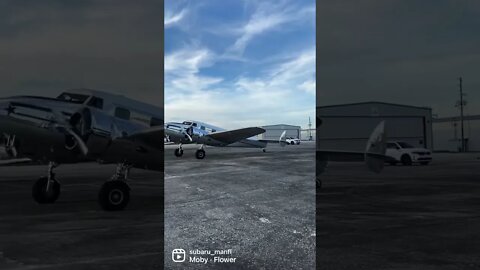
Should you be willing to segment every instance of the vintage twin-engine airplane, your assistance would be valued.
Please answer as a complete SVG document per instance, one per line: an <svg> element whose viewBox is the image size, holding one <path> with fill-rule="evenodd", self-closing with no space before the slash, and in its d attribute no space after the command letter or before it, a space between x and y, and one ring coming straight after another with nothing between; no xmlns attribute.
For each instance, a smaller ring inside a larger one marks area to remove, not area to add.
<svg viewBox="0 0 480 270"><path fill-rule="evenodd" d="M4 140L5 152L14 159L28 158L33 161L42 161L49 162L47 175L37 180L33 186L32 196L39 203L53 203L58 199L60 192L60 185L55 176L54 168L63 163L74 163L86 161L98 161L103 164L110 163L118 164L115 174L100 187L99 202L104 210L120 210L126 207L130 198L130 189L126 182L131 167L163 171L163 109L118 95L87 89L76 89L64 92L56 98L29 96L19 96L0 98L0 135Z"/></svg>
<svg viewBox="0 0 480 270"><path fill-rule="evenodd" d="M204 159L206 154L204 149L204 145L220 147L236 147L261 148L265 152L265 148L268 143L279 143L282 147L286 145L286 130L282 133L278 140L263 140L249 139L252 137L264 133L265 129L258 127L251 127L232 130L227 130L205 123L197 121L183 121L182 123L172 122L165 123L165 134L167 142L178 144L178 148L174 152L175 156L180 157L183 155L183 151L182 144L201 144L195 155L197 159Z"/></svg>
<svg viewBox="0 0 480 270"><path fill-rule="evenodd" d="M386 151L386 141L387 139L385 131L385 122L381 121L375 128L367 141L365 151L363 152L357 152L333 150L321 149L321 141L319 138L321 121L317 116L317 123L316 166L316 177L317 185L320 189L322 185L320 176L325 170L329 161L348 162L355 162L364 161L370 171L378 173L382 171L384 166L385 161L390 159L385 155Z"/></svg>

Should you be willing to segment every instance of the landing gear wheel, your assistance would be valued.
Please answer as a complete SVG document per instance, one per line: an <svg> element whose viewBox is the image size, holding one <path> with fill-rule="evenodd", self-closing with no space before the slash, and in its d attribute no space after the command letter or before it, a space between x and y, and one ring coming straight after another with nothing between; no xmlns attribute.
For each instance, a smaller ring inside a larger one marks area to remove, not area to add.
<svg viewBox="0 0 480 270"><path fill-rule="evenodd" d="M183 154L183 149L175 149L175 153L174 151L176 157L181 157Z"/></svg>
<svg viewBox="0 0 480 270"><path fill-rule="evenodd" d="M408 155L404 155L401 157L401 161L403 165L407 166L411 166L412 164L412 160L410 156Z"/></svg>
<svg viewBox="0 0 480 270"><path fill-rule="evenodd" d="M316 179L316 186L317 190L320 190L322 187L322 182L320 178L318 176Z"/></svg>
<svg viewBox="0 0 480 270"><path fill-rule="evenodd" d="M123 181L118 180L109 181L104 183L101 188L99 194L99 203L104 210L109 211L117 211L122 210L128 205L130 198L130 189L128 185Z"/></svg>
<svg viewBox="0 0 480 270"><path fill-rule="evenodd" d="M196 158L199 159L204 159L206 154L204 150L202 149L198 149L195 154Z"/></svg>
<svg viewBox="0 0 480 270"><path fill-rule="evenodd" d="M40 177L35 183L32 188L32 195L35 201L40 204L45 204L54 203L58 198L60 194L60 184L55 179L51 180L50 184L49 185L49 189L47 192L47 186L48 178L46 177Z"/></svg>

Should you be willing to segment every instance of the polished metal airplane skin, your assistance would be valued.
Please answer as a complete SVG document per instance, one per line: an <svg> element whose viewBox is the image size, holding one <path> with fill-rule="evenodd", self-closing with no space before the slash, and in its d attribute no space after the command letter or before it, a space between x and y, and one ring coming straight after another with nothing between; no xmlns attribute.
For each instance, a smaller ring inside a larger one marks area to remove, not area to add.
<svg viewBox="0 0 480 270"><path fill-rule="evenodd" d="M201 145L195 154L198 159L203 159L205 155L204 145L219 147L235 147L262 148L264 152L268 143L280 143L281 147L286 145L285 136L286 132L284 131L278 140L258 140L250 138L263 133L265 133L265 129L258 127L250 127L232 130L227 130L199 121L188 120L180 123L178 122L169 122L165 124L165 134L167 142L178 144L179 146L175 151L175 155L180 158L183 154L182 144L199 144Z"/></svg>
<svg viewBox="0 0 480 270"><path fill-rule="evenodd" d="M128 171L131 167L153 170L163 171L163 108L158 107L121 96L96 90L84 89L73 89L63 93L56 98L33 96L19 96L0 98L0 132L7 155L11 158L19 159L26 158L38 162L49 162L48 175L40 179L43 184L35 190L35 185L33 192L34 198L41 203L55 202L54 196L48 196L47 192L52 192L51 186L57 186L53 171L58 164L88 161L97 161L102 164L111 163L118 164L117 170L112 179L116 181L125 180L128 175ZM122 199L128 194L118 194L127 189L124 185L116 194L106 194L113 197L104 199L107 210L119 210L124 208ZM122 185L116 182L110 185ZM118 199L109 203L109 199Z"/></svg>

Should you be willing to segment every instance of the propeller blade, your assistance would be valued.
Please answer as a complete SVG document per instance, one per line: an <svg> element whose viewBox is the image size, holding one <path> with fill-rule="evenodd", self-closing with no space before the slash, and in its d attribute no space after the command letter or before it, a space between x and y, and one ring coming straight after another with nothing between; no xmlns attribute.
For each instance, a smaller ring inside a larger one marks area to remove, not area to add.
<svg viewBox="0 0 480 270"><path fill-rule="evenodd" d="M185 135L186 135L190 142L194 142L193 141L192 137L188 134L189 133L184 130L182 133Z"/></svg>
<svg viewBox="0 0 480 270"><path fill-rule="evenodd" d="M88 148L82 138L75 133L74 131L69 128L66 129L66 130L76 141L82 153L82 154L86 156L88 153Z"/></svg>

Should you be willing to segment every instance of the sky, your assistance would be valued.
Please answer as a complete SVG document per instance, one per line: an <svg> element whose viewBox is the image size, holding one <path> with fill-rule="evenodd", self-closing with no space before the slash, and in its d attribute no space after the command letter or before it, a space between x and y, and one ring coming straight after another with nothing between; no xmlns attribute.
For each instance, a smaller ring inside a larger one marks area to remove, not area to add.
<svg viewBox="0 0 480 270"><path fill-rule="evenodd" d="M88 0L75 1L53 0L0 0L0 96L21 95L37 95L54 97L66 89L77 88L91 88L124 95L159 106L163 106L162 58L163 32L162 23L163 1L151 0L132 1L128 0L104 0L100 1Z"/></svg>
<svg viewBox="0 0 480 270"><path fill-rule="evenodd" d="M466 114L480 114L480 1L468 0L393 0L389 1L379 0L360 1L356 0L321 0L317 7L318 30L317 53L318 60L317 74L318 92L316 97L318 105L327 105L371 101L382 101L410 105L432 107L434 116L443 117L458 115L459 111L454 105L459 98L458 76L463 76L463 88L467 99Z"/></svg>
<svg viewBox="0 0 480 270"><path fill-rule="evenodd" d="M271 1L226 1L220 0L198 1L180 1L166 0L165 5L164 25L165 29L165 121L198 120L225 128L237 128L275 124L286 124L308 126L308 116L315 118L315 2L311 0Z"/></svg>

